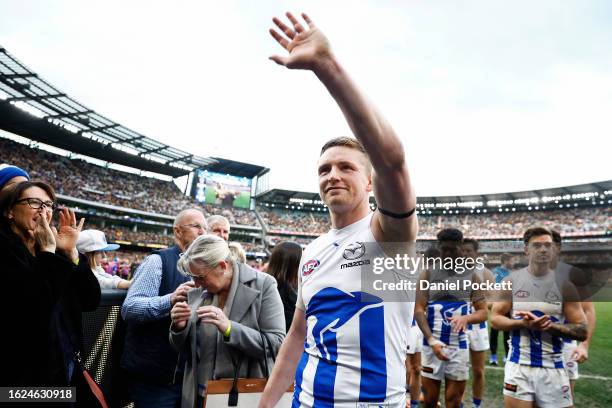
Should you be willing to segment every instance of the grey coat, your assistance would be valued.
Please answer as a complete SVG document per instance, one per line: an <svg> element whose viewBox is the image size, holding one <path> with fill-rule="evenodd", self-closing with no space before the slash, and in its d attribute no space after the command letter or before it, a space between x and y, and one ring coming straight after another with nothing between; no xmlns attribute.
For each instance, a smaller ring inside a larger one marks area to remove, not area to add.
<svg viewBox="0 0 612 408"><path fill-rule="evenodd" d="M191 310L191 316L185 329L179 332L170 331L170 342L177 351L181 352L186 361L183 380L182 408L195 408L198 394L203 395L208 379L234 378L234 361L242 360L239 376L246 378L263 378L268 376L265 370L263 341L260 332L267 336L273 352L276 355L285 336L285 327L284 310L275 279L269 275L257 271L246 265L234 263L234 273L224 311L231 321L231 331L229 340L224 340L223 336L213 324L198 324L196 308L206 305L217 305L217 297L204 292L200 287L189 291L187 301ZM273 362L268 345L268 366L271 372L273 366Z"/></svg>

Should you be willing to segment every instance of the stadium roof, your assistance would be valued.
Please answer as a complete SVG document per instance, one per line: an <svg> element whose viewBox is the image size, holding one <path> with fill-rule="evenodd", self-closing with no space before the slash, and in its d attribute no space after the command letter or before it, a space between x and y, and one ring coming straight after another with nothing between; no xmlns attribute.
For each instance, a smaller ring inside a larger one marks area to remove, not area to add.
<svg viewBox="0 0 612 408"><path fill-rule="evenodd" d="M268 168L256 165L225 159L214 157L215 162L204 167L207 170L215 172L234 175L234 176L251 178L262 175L268 172Z"/></svg>
<svg viewBox="0 0 612 408"><path fill-rule="evenodd" d="M204 167L217 163L215 159L202 157L177 149L145 136L113 121L79 103L41 78L0 46L0 128L24 137L73 152L106 161L174 177L185 175L195 168Z"/></svg>
<svg viewBox="0 0 612 408"><path fill-rule="evenodd" d="M321 201L319 193L307 192L302 192L289 190L279 189L271 189L261 194L256 197L257 201L262 202L277 202L282 203L289 202L293 199L294 200L309 200L316 204Z"/></svg>
<svg viewBox="0 0 612 408"><path fill-rule="evenodd" d="M571 186L514 192L476 195L449 196L431 197L419 197L418 201L432 203L461 202L480 201L484 202L528 199L534 197L549 197L570 195L574 195L592 192L602 193L612 190L612 180L597 182Z"/></svg>
<svg viewBox="0 0 612 408"><path fill-rule="evenodd" d="M573 199L587 197L575 197L582 195L588 195L588 193L598 193L601 195L612 195L612 180L564 187L514 192L490 194L455 196L417 197L418 204L425 203L436 205L443 207L445 203L463 203L480 202L484 205L491 205L491 203L504 203L504 205L508 205L517 200L529 200L535 197L540 198L544 198L565 197L569 196ZM316 205L321 203L319 194L310 192L302 192L278 189L273 189L256 196L257 202L282 203L298 202L302 201L306 204ZM370 201L374 202L373 196Z"/></svg>

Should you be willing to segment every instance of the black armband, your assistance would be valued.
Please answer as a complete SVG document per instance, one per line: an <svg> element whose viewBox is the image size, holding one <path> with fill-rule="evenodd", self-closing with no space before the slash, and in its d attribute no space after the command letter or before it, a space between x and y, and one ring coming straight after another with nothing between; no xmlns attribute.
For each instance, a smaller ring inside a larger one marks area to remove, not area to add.
<svg viewBox="0 0 612 408"><path fill-rule="evenodd" d="M405 213L395 213L384 209L380 207L377 207L378 211L382 214L393 218L400 219L408 218L414 214L416 210L416 207L411 210Z"/></svg>

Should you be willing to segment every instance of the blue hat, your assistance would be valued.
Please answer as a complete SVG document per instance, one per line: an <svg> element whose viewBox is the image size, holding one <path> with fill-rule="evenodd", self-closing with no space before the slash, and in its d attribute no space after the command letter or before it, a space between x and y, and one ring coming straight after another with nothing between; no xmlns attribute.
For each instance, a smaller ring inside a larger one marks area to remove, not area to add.
<svg viewBox="0 0 612 408"><path fill-rule="evenodd" d="M20 168L12 165L4 164L0 164L0 189L2 189L6 183L15 177L21 176L26 178L29 180L30 178L27 172Z"/></svg>

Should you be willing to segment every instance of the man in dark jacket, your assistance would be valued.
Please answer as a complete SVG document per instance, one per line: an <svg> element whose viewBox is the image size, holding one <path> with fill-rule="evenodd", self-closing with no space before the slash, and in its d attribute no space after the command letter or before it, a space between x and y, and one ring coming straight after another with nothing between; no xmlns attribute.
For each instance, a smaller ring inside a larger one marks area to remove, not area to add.
<svg viewBox="0 0 612 408"><path fill-rule="evenodd" d="M170 311L174 303L187 300L186 294L193 286L193 282L177 270L177 262L181 253L185 251L196 237L206 233L207 225L203 212L198 209L188 209L180 212L175 218L173 229L176 245L153 254L146 258L135 273L132 285L129 290L121 310L122 316L127 324L126 340L121 365L128 373L129 382L128 386L130 395L137 408L143 407L172 408L180 405L182 389L182 373L176 373L177 367L182 368L183 364L177 364L179 356L169 344Z"/></svg>

